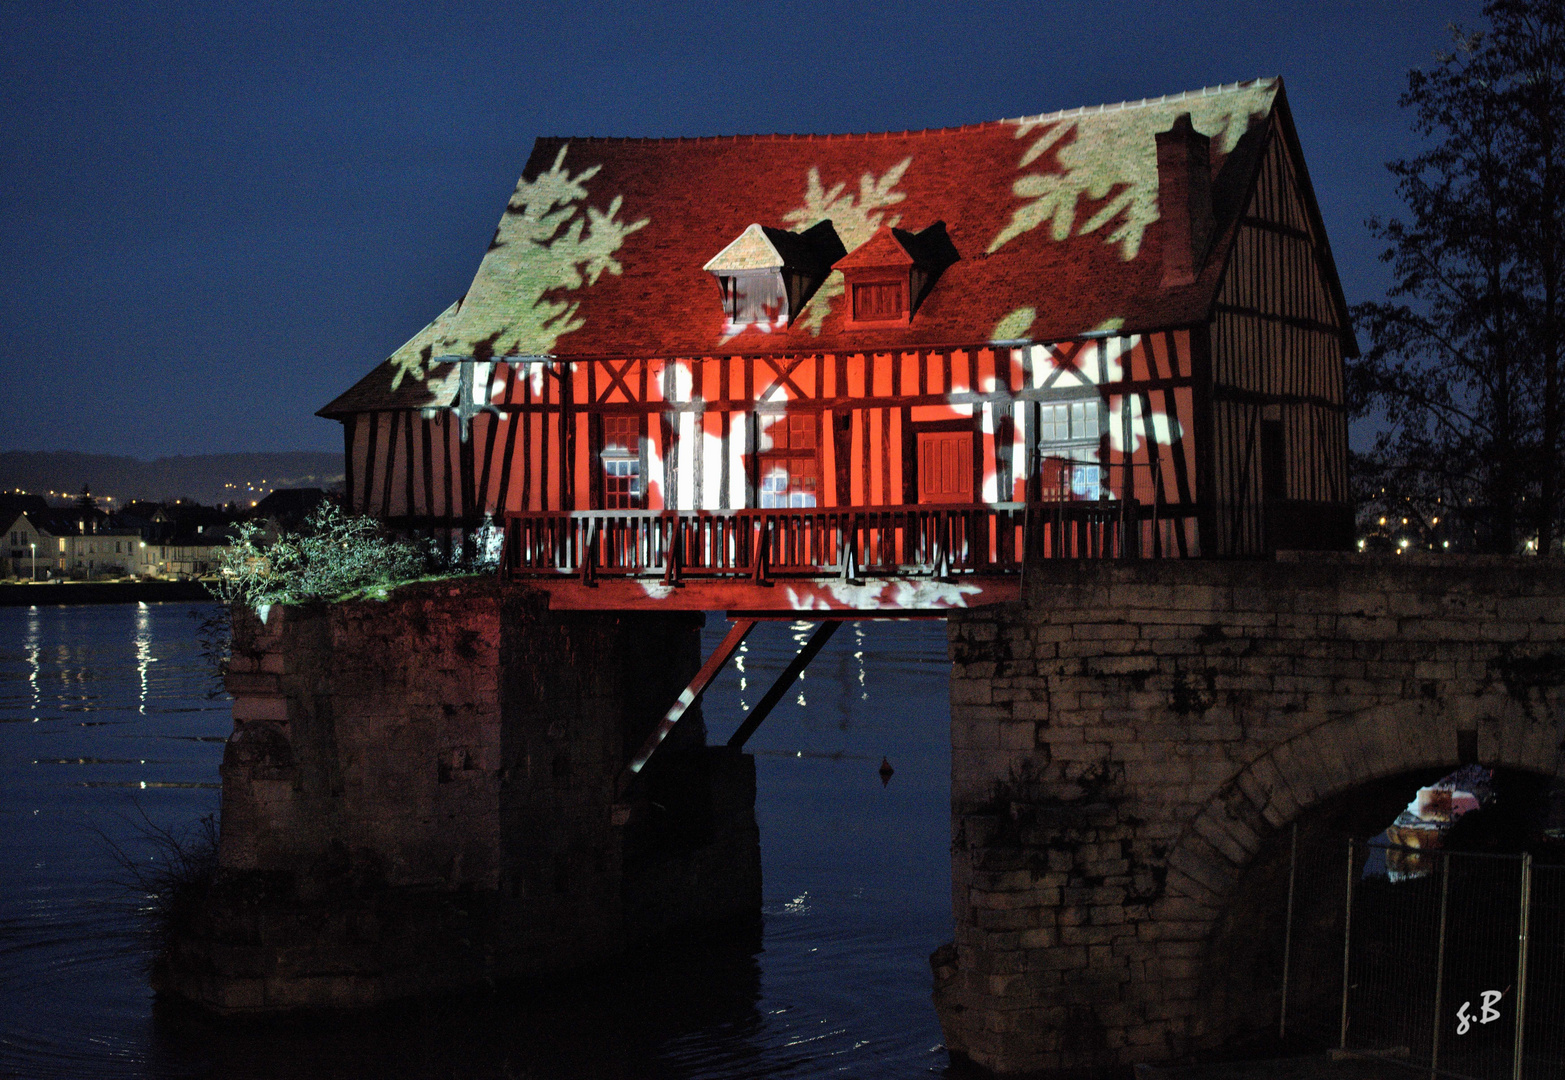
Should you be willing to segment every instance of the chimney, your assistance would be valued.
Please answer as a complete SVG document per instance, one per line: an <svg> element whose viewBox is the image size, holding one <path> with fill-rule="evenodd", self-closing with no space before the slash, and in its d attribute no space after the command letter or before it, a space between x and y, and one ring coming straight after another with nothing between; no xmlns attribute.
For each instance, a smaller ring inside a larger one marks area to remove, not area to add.
<svg viewBox="0 0 1565 1080"><path fill-rule="evenodd" d="M1205 259L1213 230L1209 138L1193 129L1190 113L1181 113L1169 131L1156 133L1159 186L1159 207L1163 241L1163 288L1193 284Z"/></svg>

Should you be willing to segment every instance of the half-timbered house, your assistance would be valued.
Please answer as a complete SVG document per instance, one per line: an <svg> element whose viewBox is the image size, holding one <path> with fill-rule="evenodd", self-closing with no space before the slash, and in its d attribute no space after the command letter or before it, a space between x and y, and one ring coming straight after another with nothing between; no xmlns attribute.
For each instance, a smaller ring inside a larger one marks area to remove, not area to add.
<svg viewBox="0 0 1565 1080"><path fill-rule="evenodd" d="M488 517L507 524L505 573L545 583L565 605L628 606L635 599L710 608L944 606L988 598L1031 557L1256 557L1280 547L1345 547L1350 534L1342 359L1356 350L1336 272L1280 79L1265 79L1140 101L946 129L869 135L538 139L468 292L320 414L343 422L349 505L411 531L469 531ZM779 585L772 605L735 598Z"/></svg>

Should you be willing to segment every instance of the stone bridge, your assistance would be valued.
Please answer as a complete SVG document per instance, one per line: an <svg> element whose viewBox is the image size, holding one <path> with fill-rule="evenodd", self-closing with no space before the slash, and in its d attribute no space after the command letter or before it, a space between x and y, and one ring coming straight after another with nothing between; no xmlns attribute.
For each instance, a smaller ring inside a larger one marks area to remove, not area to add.
<svg viewBox="0 0 1565 1080"><path fill-rule="evenodd" d="M1276 964L1292 824L1317 865L1345 869L1345 836L1377 834L1422 784L1469 760L1548 778L1560 775L1565 671L1565 571L1541 561L1313 555L1271 562L1053 561L1026 566L1018 600L950 613L954 941L933 955L936 1003L951 1051L999 1074L1112 1070L1231 1048L1276 1022ZM408 587L387 601L280 610L239 622L231 675L235 724L225 757L219 874L177 912L174 946L155 976L160 988L225 1013L356 1004L595 963L682 923L758 913L760 886L752 761L735 750L707 746L698 706L685 713L649 771L626 789L626 764L701 663L696 612L549 611L544 595L525 586L486 581ZM1301 1007L1333 1005L1340 975L1340 904L1319 901L1295 950Z"/></svg>
<svg viewBox="0 0 1565 1080"><path fill-rule="evenodd" d="M1276 1023L1288 825L1299 822L1304 842L1323 849L1334 880L1345 878L1346 835L1371 836L1386 826L1420 784L1470 760L1547 777L1561 776L1565 671L1565 570L1537 560L1308 556L1271 563L1056 563L1030 567L1020 602L950 615L954 942L935 953L936 999L950 1049L998 1073L1099 1069L1215 1051ZM1334 1007L1341 969L1340 906L1326 905L1298 962L1321 969L1307 982Z"/></svg>

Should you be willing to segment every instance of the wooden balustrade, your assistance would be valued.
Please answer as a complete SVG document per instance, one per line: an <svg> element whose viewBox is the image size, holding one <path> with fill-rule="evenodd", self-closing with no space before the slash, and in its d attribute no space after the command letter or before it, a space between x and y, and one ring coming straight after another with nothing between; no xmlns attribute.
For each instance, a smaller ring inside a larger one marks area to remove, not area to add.
<svg viewBox="0 0 1565 1080"><path fill-rule="evenodd" d="M662 511L620 510L512 513L505 515L505 544L500 574L511 579L574 576L586 582L609 577L660 577L669 582L701 578L840 578L845 580L904 575L946 577L1019 573L1028 545L1034 558L1113 558L1135 553L1137 526L1127 531L1125 509L1119 502L1057 502L947 506L909 505L877 507Z"/></svg>

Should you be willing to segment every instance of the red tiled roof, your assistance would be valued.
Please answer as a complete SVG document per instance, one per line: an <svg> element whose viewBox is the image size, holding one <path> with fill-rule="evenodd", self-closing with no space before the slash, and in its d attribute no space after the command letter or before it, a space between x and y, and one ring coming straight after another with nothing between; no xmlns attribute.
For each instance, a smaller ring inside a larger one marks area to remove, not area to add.
<svg viewBox="0 0 1565 1080"><path fill-rule="evenodd" d="M895 235L890 227L881 225L869 239L833 265L837 268L871 267L875 268L896 266L911 267L915 261Z"/></svg>
<svg viewBox="0 0 1565 1080"><path fill-rule="evenodd" d="M1021 339L1060 340L1097 330L1133 331L1200 322L1209 316L1228 241L1250 185L1266 125L1281 100L1281 81L1269 78L1145 101L932 131L842 136L746 136L667 140L539 138L468 294L323 414L434 403L445 395L434 361L467 356L662 356L889 349ZM718 284L703 266L753 223L799 231L829 217L850 253L884 226L916 231L942 220L960 259L947 267L906 328L847 329L839 270L782 330L727 333ZM1218 242L1193 286L1163 289L1155 135L1188 111L1197 130L1211 137Z"/></svg>

